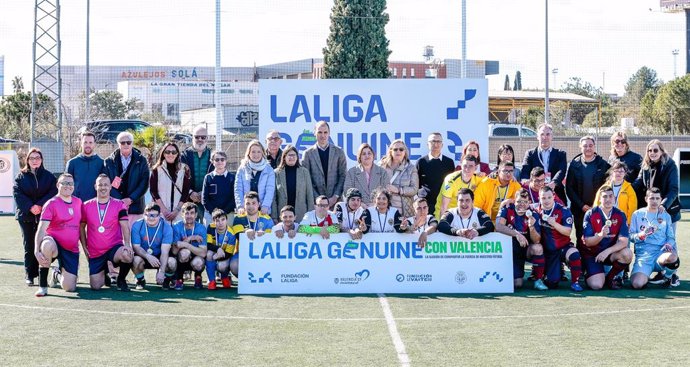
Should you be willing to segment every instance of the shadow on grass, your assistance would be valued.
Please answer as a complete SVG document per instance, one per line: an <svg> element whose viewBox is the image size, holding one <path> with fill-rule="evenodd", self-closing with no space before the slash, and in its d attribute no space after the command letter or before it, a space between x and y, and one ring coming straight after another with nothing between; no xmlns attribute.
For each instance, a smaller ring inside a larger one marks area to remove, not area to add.
<svg viewBox="0 0 690 367"><path fill-rule="evenodd" d="M135 302L141 301L168 304L178 304L190 300L204 302L213 302L242 299L234 288L229 290L223 289L212 291L205 289L198 290L191 287L186 288L182 291L170 290L163 290L161 286L148 285L145 290L133 290L133 286L129 292L123 292L115 287L104 287L99 290L92 290L87 283L79 283L75 292L69 293L56 289L49 293L50 297L69 299L79 299L83 300Z"/></svg>
<svg viewBox="0 0 690 367"><path fill-rule="evenodd" d="M10 259L2 258L0 258L0 264L13 265L19 266L23 266L24 265L23 261Z"/></svg>

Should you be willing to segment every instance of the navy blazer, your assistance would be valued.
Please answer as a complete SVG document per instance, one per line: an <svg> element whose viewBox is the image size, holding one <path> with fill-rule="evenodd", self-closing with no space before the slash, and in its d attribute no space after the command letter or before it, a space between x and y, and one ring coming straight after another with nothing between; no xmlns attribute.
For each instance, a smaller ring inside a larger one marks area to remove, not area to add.
<svg viewBox="0 0 690 367"><path fill-rule="evenodd" d="M566 153L556 148L552 148L549 158L549 166L548 170L551 174L551 179L556 183L555 190L557 195L562 198L566 198L563 182L566 176L567 166L567 160ZM520 179L529 179L531 171L534 167L540 167L544 168L538 156L538 146L533 149L526 151L522 164Z"/></svg>

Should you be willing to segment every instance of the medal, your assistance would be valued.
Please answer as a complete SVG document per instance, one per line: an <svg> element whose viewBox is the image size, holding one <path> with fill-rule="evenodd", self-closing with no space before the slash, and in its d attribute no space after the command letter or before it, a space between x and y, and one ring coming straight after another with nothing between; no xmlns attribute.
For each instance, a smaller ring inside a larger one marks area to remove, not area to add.
<svg viewBox="0 0 690 367"><path fill-rule="evenodd" d="M103 227L102 225L98 227L98 232L100 233L104 233L105 231L104 225Z"/></svg>
<svg viewBox="0 0 690 367"><path fill-rule="evenodd" d="M533 214L531 210L528 209L525 213L526 216L528 217L532 217Z"/></svg>
<svg viewBox="0 0 690 367"><path fill-rule="evenodd" d="M148 254L152 255L153 253L153 249L149 248L148 247L147 252Z"/></svg>
<svg viewBox="0 0 690 367"><path fill-rule="evenodd" d="M153 238L150 237L148 224L145 225L147 244L148 250L146 251L150 254L154 253L152 248L155 241L157 235L161 227L162 223L160 220L157 226L156 225L156 230L154 233Z"/></svg>
<svg viewBox="0 0 690 367"><path fill-rule="evenodd" d="M610 227L612 225L612 221L610 220L606 220L605 225Z"/></svg>
<svg viewBox="0 0 690 367"><path fill-rule="evenodd" d="M105 209L101 211L100 206L101 204L97 202L97 207L99 218L99 222L100 226L98 227L98 231L99 233L103 233L105 232L105 228L103 225L107 212L107 211L109 207L110 201L109 199L105 206Z"/></svg>
<svg viewBox="0 0 690 367"><path fill-rule="evenodd" d="M550 215L544 214L542 215L542 219L544 222L548 222L548 220L550 217Z"/></svg>

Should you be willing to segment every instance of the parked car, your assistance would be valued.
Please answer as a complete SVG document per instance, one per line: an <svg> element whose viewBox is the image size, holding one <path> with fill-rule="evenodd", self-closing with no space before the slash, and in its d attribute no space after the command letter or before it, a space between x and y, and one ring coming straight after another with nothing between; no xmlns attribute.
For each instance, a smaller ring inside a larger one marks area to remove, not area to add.
<svg viewBox="0 0 690 367"><path fill-rule="evenodd" d="M492 137L536 137L537 135L535 131L531 129L518 124L498 123L489 123L489 136Z"/></svg>
<svg viewBox="0 0 690 367"><path fill-rule="evenodd" d="M97 143L115 143L118 134L125 131L135 131L139 132L152 125L147 122L139 120L98 120L86 123L79 131L80 133L87 130L92 132L95 134Z"/></svg>

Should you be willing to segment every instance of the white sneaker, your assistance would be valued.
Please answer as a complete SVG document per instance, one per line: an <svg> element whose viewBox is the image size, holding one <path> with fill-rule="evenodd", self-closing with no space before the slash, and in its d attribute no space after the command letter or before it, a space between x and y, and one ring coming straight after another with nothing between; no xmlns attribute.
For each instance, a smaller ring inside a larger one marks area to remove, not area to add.
<svg viewBox="0 0 690 367"><path fill-rule="evenodd" d="M35 292L35 296L38 297L43 297L47 295L48 293L48 288L46 287L39 287L37 291Z"/></svg>
<svg viewBox="0 0 690 367"><path fill-rule="evenodd" d="M61 272L59 268L54 266L52 267L51 268L51 274L49 278L49 287L54 288L61 288L61 280L60 282L61 276Z"/></svg>

